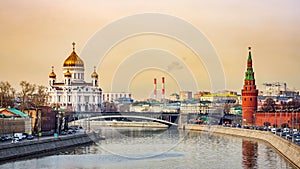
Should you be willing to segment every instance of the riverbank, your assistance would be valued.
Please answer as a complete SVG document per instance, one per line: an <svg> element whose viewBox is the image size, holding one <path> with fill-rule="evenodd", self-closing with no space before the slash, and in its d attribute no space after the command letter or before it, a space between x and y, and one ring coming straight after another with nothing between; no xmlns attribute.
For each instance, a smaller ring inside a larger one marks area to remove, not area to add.
<svg viewBox="0 0 300 169"><path fill-rule="evenodd" d="M0 145L0 163L1 163L18 158L24 157L41 153L63 149L81 145L93 143L96 139L96 137L94 133L86 134L82 133L82 134L67 135L65 136L53 137L45 139L34 140L25 142L20 142L13 144L8 144Z"/></svg>
<svg viewBox="0 0 300 169"><path fill-rule="evenodd" d="M269 132L256 130L251 130L238 128L234 128L218 126L196 125L184 125L183 124L182 129L189 130L193 130L209 132L213 133L226 134L236 136L246 137L251 138L258 139L264 141L268 143L272 146L281 154L295 166L295 167L300 168L300 147L297 145L276 135Z"/></svg>

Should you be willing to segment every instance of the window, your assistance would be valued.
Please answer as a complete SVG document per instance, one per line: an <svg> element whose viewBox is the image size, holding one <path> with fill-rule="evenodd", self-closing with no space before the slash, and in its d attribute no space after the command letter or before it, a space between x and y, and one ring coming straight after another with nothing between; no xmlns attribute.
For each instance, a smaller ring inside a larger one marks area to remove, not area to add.
<svg viewBox="0 0 300 169"><path fill-rule="evenodd" d="M244 101L246 101L246 98L244 98Z"/></svg>
<svg viewBox="0 0 300 169"><path fill-rule="evenodd" d="M61 102L61 98L62 97L58 96L58 102Z"/></svg>
<svg viewBox="0 0 300 169"><path fill-rule="evenodd" d="M81 96L78 96L78 101L81 102Z"/></svg>
<svg viewBox="0 0 300 169"><path fill-rule="evenodd" d="M85 102L89 102L89 96L85 96L84 98Z"/></svg>
<svg viewBox="0 0 300 169"><path fill-rule="evenodd" d="M252 98L250 98L250 101L252 101Z"/></svg>
<svg viewBox="0 0 300 169"><path fill-rule="evenodd" d="M68 96L68 102L71 102L71 96Z"/></svg>

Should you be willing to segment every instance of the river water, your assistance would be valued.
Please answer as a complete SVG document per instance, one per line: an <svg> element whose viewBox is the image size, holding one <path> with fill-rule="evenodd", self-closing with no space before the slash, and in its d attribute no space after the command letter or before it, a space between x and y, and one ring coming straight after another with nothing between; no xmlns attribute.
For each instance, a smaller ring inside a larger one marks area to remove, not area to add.
<svg viewBox="0 0 300 169"><path fill-rule="evenodd" d="M57 169L114 169L155 168L171 169L176 168L180 169L195 168L211 169L228 168L268 168L272 169L279 168L294 168L291 164L266 143L250 139L225 135L221 135L203 132L176 130L178 129L159 130L127 129L106 128L100 130L101 135L105 136L106 140L102 140L95 144L62 151L53 155L12 162L0 165L1 169Z"/></svg>

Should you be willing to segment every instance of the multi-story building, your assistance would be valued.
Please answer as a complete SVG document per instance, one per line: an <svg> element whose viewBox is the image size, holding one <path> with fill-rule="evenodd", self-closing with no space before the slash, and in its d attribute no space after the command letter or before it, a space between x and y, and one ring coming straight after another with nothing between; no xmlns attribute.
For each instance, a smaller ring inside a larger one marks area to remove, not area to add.
<svg viewBox="0 0 300 169"><path fill-rule="evenodd" d="M114 102L120 99L126 99L124 98L130 99L132 98L132 94L129 92L110 92L108 93L103 93L102 98L103 98L103 102Z"/></svg>
<svg viewBox="0 0 300 169"><path fill-rule="evenodd" d="M83 60L76 54L75 49L75 43L72 43L73 47L73 50L69 57L64 61L63 66L63 72L64 76L63 81L59 82L57 81L56 76L54 72L54 68L52 66L52 71L49 75L49 87L47 90L48 96L49 94L48 101L49 106L58 107L66 111L81 112L99 112L101 108L101 101L102 91L98 84L99 83L98 79L98 75L94 66L94 71L91 75L91 82L89 83L84 80L84 72L85 74L84 64Z"/></svg>
<svg viewBox="0 0 300 169"><path fill-rule="evenodd" d="M180 91L179 94L179 100L181 101L192 100L192 92L190 91Z"/></svg>

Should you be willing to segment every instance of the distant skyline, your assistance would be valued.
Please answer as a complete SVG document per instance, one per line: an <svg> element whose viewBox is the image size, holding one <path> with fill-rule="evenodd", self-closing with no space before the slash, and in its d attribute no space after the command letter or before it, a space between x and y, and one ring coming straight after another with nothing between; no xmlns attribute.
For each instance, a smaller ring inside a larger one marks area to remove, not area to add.
<svg viewBox="0 0 300 169"><path fill-rule="evenodd" d="M298 49L300 45L300 13L298 9L300 2L296 0L264 0L244 1L232 0L224 1L220 0L204 1L198 0L178 1L174 0L158 1L146 1L142 0L126 1L82 1L78 0L70 1L13 1L0 2L0 18L1 22L0 33L0 56L1 60L0 73L0 81L7 81L18 90L20 81L24 80L41 85L48 86L48 76L51 71L51 66L54 66L58 80L62 80L62 66L64 61L70 54L72 50L71 42L76 42L76 52L83 59L96 56L82 56L81 53L85 48L91 38L101 29L117 20L128 16L145 13L159 13L177 17L191 24L206 36L217 52L224 72L225 82L225 89L240 92L243 83L248 53L248 45L252 47L253 66L257 85L260 91L264 82L286 82L289 89L299 90L300 86L299 74L300 70L300 54ZM100 78L100 84L104 92L110 92L111 84L111 74L117 70L110 69L110 65L118 64L122 59L125 66L131 67L135 66L133 58L152 57L150 53L171 59L171 54L175 55L180 59L186 61L186 66L193 71L197 69L199 73L195 75L199 90L204 91L211 90L208 73L203 62L194 59L193 53L176 40L156 35L143 35L131 37L119 43L109 51L102 61L102 67L100 61L94 65L87 65L85 59L85 80L90 81L91 71L95 65ZM166 75L167 95L179 89L176 79L167 72L154 68L137 72L129 84L124 84L133 94L134 98L141 99L149 96L153 90L153 77L159 79ZM168 66L168 71L182 68L182 65L172 61Z"/></svg>

